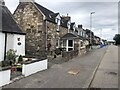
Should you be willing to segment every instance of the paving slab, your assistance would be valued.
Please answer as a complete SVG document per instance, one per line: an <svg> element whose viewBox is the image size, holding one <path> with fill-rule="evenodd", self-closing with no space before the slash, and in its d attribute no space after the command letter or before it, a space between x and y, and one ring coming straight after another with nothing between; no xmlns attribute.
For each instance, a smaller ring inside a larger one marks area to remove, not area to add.
<svg viewBox="0 0 120 90"><path fill-rule="evenodd" d="M91 87L96 88L118 88L118 47L113 45L110 45L108 48L106 53L103 59L102 60L100 65L97 71L93 81L91 85Z"/></svg>

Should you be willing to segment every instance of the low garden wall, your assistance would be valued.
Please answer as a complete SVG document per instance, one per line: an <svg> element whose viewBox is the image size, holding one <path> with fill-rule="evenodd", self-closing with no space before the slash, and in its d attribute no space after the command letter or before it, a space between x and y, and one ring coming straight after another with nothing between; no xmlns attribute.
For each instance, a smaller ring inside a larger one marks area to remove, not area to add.
<svg viewBox="0 0 120 90"><path fill-rule="evenodd" d="M29 62L24 63L22 69L22 73L24 76L28 76L37 72L44 70L46 70L48 66L48 60L46 59L42 60L34 60L33 62L33 60Z"/></svg>
<svg viewBox="0 0 120 90"><path fill-rule="evenodd" d="M10 83L10 78L11 72L10 68L2 68L0 71L0 87Z"/></svg>
<svg viewBox="0 0 120 90"><path fill-rule="evenodd" d="M67 51L62 52L62 60L67 61L77 56L78 56L79 51L77 50L73 50L75 51L71 51L65 52Z"/></svg>

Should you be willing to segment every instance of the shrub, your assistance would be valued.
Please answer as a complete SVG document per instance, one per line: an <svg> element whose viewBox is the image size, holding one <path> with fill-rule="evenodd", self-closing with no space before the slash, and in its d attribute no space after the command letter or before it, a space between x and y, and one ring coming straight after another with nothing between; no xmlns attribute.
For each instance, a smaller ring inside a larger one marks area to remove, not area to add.
<svg viewBox="0 0 120 90"><path fill-rule="evenodd" d="M21 54L18 58L18 62L22 62L23 60L23 56Z"/></svg>
<svg viewBox="0 0 120 90"><path fill-rule="evenodd" d="M15 51L11 49L8 51L7 50L6 59L12 63L10 64L14 64L15 62L15 58L17 57L16 52L17 51Z"/></svg>
<svg viewBox="0 0 120 90"><path fill-rule="evenodd" d="M55 51L56 56L57 55L60 55L61 53L61 51L58 47Z"/></svg>
<svg viewBox="0 0 120 90"><path fill-rule="evenodd" d="M11 65L10 61L6 60L5 61L1 61L0 64L1 68L2 67L10 66Z"/></svg>

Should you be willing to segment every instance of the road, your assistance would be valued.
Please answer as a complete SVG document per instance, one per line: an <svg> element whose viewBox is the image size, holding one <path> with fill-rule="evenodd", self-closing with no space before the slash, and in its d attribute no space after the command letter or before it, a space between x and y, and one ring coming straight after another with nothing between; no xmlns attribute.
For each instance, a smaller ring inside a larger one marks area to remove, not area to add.
<svg viewBox="0 0 120 90"><path fill-rule="evenodd" d="M95 49L87 53L87 54L83 56L79 56L67 62L60 64L54 64L47 70L40 72L37 73L28 77L24 78L20 80L5 86L2 88L87 88L91 82L93 76L96 69L100 63L101 61L103 61L103 58L106 54L106 49L108 53L108 51L109 47L105 47L100 49ZM93 88L94 84L94 82L92 85ZM113 63L117 63L116 61ZM72 75L71 73L72 71ZM103 63L105 62L102 62Z"/></svg>

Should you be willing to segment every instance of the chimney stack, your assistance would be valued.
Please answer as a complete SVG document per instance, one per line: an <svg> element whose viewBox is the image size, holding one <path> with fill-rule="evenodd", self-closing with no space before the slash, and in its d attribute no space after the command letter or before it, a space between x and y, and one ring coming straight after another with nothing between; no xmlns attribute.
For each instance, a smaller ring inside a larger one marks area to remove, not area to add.
<svg viewBox="0 0 120 90"><path fill-rule="evenodd" d="M5 4L4 0L0 0L0 5L5 5Z"/></svg>
<svg viewBox="0 0 120 90"><path fill-rule="evenodd" d="M83 26L82 25L78 25L78 28L82 28Z"/></svg>
<svg viewBox="0 0 120 90"><path fill-rule="evenodd" d="M35 0L19 0L19 2L35 2Z"/></svg>

